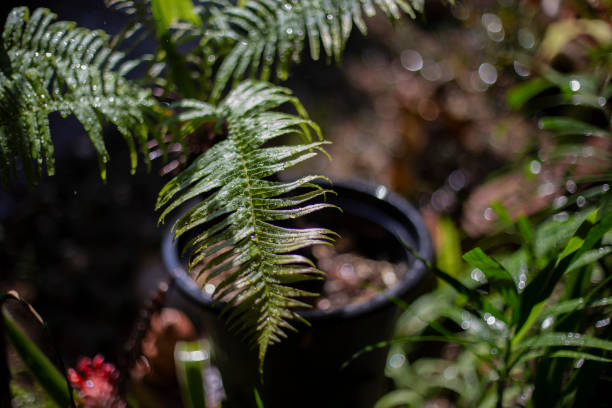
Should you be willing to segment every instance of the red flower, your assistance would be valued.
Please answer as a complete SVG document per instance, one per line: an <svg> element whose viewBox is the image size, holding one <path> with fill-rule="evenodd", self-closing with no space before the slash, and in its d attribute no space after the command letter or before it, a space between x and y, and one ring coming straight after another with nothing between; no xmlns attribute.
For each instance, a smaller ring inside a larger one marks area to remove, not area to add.
<svg viewBox="0 0 612 408"><path fill-rule="evenodd" d="M73 387L77 391L78 397L77 405L81 407L100 408L126 408L125 402L119 397L116 385L119 373L113 365L109 363L105 363L102 355L96 355L93 360L87 357L83 357L78 361L77 370L71 369L68 370L68 377Z"/></svg>

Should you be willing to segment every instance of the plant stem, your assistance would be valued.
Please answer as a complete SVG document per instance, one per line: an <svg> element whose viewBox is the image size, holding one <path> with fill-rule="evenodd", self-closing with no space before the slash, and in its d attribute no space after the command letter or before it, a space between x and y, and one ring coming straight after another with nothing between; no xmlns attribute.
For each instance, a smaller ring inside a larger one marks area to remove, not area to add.
<svg viewBox="0 0 612 408"><path fill-rule="evenodd" d="M2 304L0 301L0 408L11 408L10 385L10 380L11 380L7 357L7 346L5 330L4 321L1 315L1 310Z"/></svg>
<svg viewBox="0 0 612 408"><path fill-rule="evenodd" d="M497 384L497 399L496 408L503 408L503 397L505 385L504 377L500 374L500 378Z"/></svg>
<svg viewBox="0 0 612 408"><path fill-rule="evenodd" d="M21 359L48 394L61 407L69 406L72 408L76 408L71 384L67 376L67 371L59 352L59 347L55 342L46 323L31 305L20 297L16 291L12 290L0 297L0 306L7 300L13 300L25 307L46 332L51 346L61 370L59 372L39 348L31 341L6 312L0 311L0 336L5 345L9 341ZM7 350L4 346L0 350ZM8 393L2 395L10 395Z"/></svg>
<svg viewBox="0 0 612 408"><path fill-rule="evenodd" d="M502 368L499 374L499 379L497 383L497 399L496 408L503 408L503 401L504 393L506 385L506 379L509 374L509 361L511 353L512 342L510 336L506 340L506 345L503 358L502 364Z"/></svg>
<svg viewBox="0 0 612 408"><path fill-rule="evenodd" d="M146 302L140 313L139 317L128 340L124 346L122 355L118 363L118 367L121 374L119 387L122 393L125 394L126 383L128 378L128 373L142 353L142 341L150 327L151 317L162 309L165 303L167 293L172 287L175 281L171 276L168 281L163 281L159 283L156 291Z"/></svg>

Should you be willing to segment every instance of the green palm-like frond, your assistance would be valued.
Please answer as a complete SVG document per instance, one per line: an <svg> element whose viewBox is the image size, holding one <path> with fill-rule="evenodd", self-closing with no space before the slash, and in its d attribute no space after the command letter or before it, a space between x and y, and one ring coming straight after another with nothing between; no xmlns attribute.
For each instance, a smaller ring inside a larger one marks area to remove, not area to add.
<svg viewBox="0 0 612 408"><path fill-rule="evenodd" d="M298 62L306 41L308 41L311 57L316 60L320 57L322 44L324 54L339 60L345 45L354 25L365 35L367 29L363 16L370 17L376 14L376 6L392 19L399 19L404 12L414 18L415 12L422 9L424 0L247 0L243 6L229 7L224 8L213 22L217 31L211 34L211 38L221 38L233 44L231 50L224 60L217 73L213 90L213 96L218 98L231 78L239 79L250 69L253 76L258 75L263 80L268 80L276 61L276 78L286 79L290 64Z"/></svg>
<svg viewBox="0 0 612 408"><path fill-rule="evenodd" d="M22 162L25 175L29 182L35 182L41 178L44 163L49 176L54 173L53 145L50 134L48 119L49 113L58 112L63 116L74 115L86 130L98 154L102 178L105 178L105 163L110 159L102 135L102 127L105 120L112 122L124 137L130 149L133 172L137 163L136 143L140 145L146 154L147 128L145 124L144 110L154 104L149 91L129 83L123 76L135 65L135 61L128 61L115 68L123 58L123 53L113 52L107 45L107 36L101 31L92 31L64 21L54 22L56 15L43 8L36 9L30 17L28 8L23 7L12 10L5 23L0 60L0 167L3 183L16 175L16 158Z"/></svg>
<svg viewBox="0 0 612 408"><path fill-rule="evenodd" d="M308 176L292 182L270 181L270 176L313 156L325 142L321 140L318 127L308 119L300 103L285 89L261 82L246 81L240 84L216 107L198 100L185 100L178 105L185 110L175 119L185 123L184 131L190 132L205 123L223 124L227 129L227 138L216 144L165 186L159 194L157 208L164 208L160 222L172 211L188 200L198 197L202 200L186 212L174 225L176 238L198 227L202 230L186 245L191 251L190 268L201 262L208 279L221 275L225 277L215 292L215 299L227 301L231 325L254 336L258 345L261 363L269 345L279 341L292 326L288 320L301 319L293 308L306 305L298 298L312 294L290 286L291 283L313 278L321 274L307 258L293 253L299 249L318 243L329 243L334 235L331 231L319 228L295 229L279 225L283 221L292 219L331 205L310 201L329 192L312 182L318 176ZM270 141L287 134L299 134L305 141L296 145L270 145ZM300 116L273 111L277 107L286 103L293 104ZM315 141L312 137L313 133L319 137Z"/></svg>

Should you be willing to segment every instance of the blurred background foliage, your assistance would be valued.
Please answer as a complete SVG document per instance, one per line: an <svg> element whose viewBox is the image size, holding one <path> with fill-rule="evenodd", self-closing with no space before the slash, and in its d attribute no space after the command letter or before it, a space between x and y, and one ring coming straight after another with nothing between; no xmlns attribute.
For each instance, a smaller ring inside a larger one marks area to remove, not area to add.
<svg viewBox="0 0 612 408"><path fill-rule="evenodd" d="M588 215L598 209L590 226L594 228L609 211L610 149L610 86L612 39L612 0L480 0L448 2L436 0L425 3L425 13L410 24L394 24L377 16L370 22L368 38L355 34L348 42L342 66L305 60L293 70L287 85L294 90L332 145L328 148L333 160L322 157L307 171L325 173L333 179L360 178L387 186L414 201L425 217L435 241L438 267L480 293L501 315L473 306L446 283L408 307L398 326L398 338L389 355L387 372L392 390L376 407L448 407L499 406L495 384L504 384L504 406L585 406L610 406L606 389L611 377L608 346L595 348L600 361L576 354L556 359L543 358L563 349L563 341L542 346L546 354L518 362L505 373L502 361L508 345L501 340L516 338L520 331L500 322L521 308L490 285L482 269L464 261L462 254L477 245L514 274L517 297L525 298L523 291L548 264L560 260L582 234ZM125 179L123 143L115 143L108 185L100 183L92 149L87 143L71 144L69 134L74 124L57 119L58 153L57 177L46 179L32 194L23 186L0 194L0 291L16 288L45 313L71 366L78 356L102 352L113 361L137 316L137 306L163 273L157 247L161 232L156 230L152 204L162 181L139 170L133 178ZM522 338L559 331L610 339L610 308L604 300L610 296L609 269L610 236L604 235L574 269L558 279ZM94 10L65 1L53 8L65 19L113 31L124 17L105 9L101 1ZM406 342L403 338L444 334L459 341ZM298 168L289 177L305 171Z"/></svg>

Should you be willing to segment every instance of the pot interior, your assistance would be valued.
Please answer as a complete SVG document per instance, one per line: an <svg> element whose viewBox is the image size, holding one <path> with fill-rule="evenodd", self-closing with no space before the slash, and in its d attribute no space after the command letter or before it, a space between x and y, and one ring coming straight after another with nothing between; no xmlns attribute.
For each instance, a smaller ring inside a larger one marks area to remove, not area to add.
<svg viewBox="0 0 612 408"><path fill-rule="evenodd" d="M314 226L327 228L339 234L342 238L338 241L337 252L344 253L349 252L376 261L385 261L395 265L402 265L403 274L400 283L374 296L373 301L375 305L384 301L390 296L401 297L421 280L425 272L423 265L415 260L403 243L407 244L416 249L425 259L432 259L431 243L420 216L414 208L394 194L377 194L380 190L371 186L360 184L334 184L333 189L337 194L326 194L324 201L343 209L327 208L297 219L283 225L301 228ZM187 235L180 238L177 244L170 243L170 249L164 247L164 260L168 266L168 258L172 258L169 269L178 281L179 287L187 291L192 300L211 306L212 299L186 273L188 253L182 257L178 257L178 248L182 248L192 237ZM324 282L319 280L299 283L299 288L320 294ZM315 318L319 315L347 311L340 311L335 310L308 310L301 312L307 318ZM316 262L316 258L312 252L312 247L300 252ZM350 303L342 308L358 312L360 305Z"/></svg>

